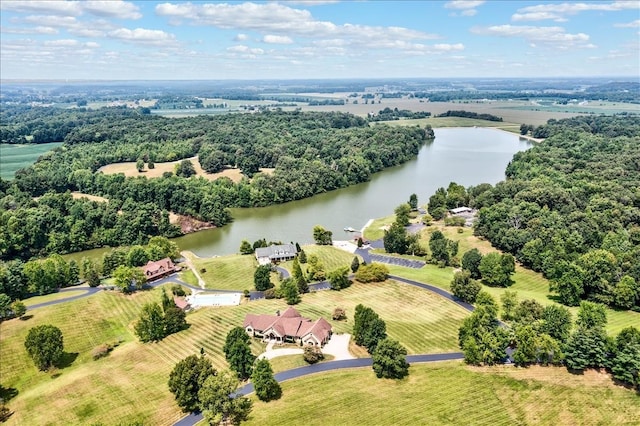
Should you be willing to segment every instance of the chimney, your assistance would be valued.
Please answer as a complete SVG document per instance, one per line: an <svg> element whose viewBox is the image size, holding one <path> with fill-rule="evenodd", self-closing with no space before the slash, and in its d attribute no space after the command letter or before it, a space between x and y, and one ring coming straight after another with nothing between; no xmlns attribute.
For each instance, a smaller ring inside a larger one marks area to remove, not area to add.
<svg viewBox="0 0 640 426"><path fill-rule="evenodd" d="M277 310L276 312L276 316L280 316L280 310Z"/></svg>

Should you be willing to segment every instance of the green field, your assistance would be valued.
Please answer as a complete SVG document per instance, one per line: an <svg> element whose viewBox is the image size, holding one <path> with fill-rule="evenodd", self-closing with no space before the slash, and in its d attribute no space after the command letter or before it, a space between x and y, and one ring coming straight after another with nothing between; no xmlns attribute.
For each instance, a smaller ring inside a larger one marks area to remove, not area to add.
<svg viewBox="0 0 640 426"><path fill-rule="evenodd" d="M68 298L84 294L87 292L84 290L73 290L75 291L70 291L54 293L41 296L35 296L24 300L23 302L27 307L42 303Z"/></svg>
<svg viewBox="0 0 640 426"><path fill-rule="evenodd" d="M434 128L461 127L472 127L495 128L505 130L516 133L519 133L520 124L504 122L498 122L476 119L461 117L429 117L431 118L384 121L379 122L393 126L413 126L418 125L422 127L426 125L430 125ZM371 124L375 127L375 122Z"/></svg>
<svg viewBox="0 0 640 426"><path fill-rule="evenodd" d="M16 171L32 164L43 154L63 144L61 143L48 143L46 144L28 144L24 145L4 144L0 144L0 177L3 179L12 179Z"/></svg>
<svg viewBox="0 0 640 426"><path fill-rule="evenodd" d="M247 425L273 426L294 424L315 425L497 425L635 425L640 415L640 405L634 392L614 385L607 375L591 371L583 375L571 375L563 368L532 367L528 369L509 367L497 367L488 369L470 368L458 362L437 363L411 366L409 376L401 381L377 379L369 368L322 373L282 383L283 398L265 404L253 397L254 407Z"/></svg>
<svg viewBox="0 0 640 426"><path fill-rule="evenodd" d="M257 261L253 255L227 255L225 256L210 258L200 258L191 256L194 265L199 274L205 282L205 287L209 289L228 290L236 290L241 291L254 288L254 271L258 265ZM207 272L202 272L203 267Z"/></svg>

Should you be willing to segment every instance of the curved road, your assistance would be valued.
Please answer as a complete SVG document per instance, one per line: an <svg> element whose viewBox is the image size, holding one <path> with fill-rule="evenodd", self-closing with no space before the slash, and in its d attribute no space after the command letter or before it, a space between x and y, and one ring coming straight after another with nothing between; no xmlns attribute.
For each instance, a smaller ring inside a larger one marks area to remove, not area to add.
<svg viewBox="0 0 640 426"><path fill-rule="evenodd" d="M301 367L281 372L274 375L275 379L280 382L322 372L346 369L368 367L372 366L372 358L358 358L348 360L332 361ZM425 363L438 361L455 360L463 359L463 353L456 352L456 353L412 355L405 357L410 364L419 363ZM174 424L174 426L192 426L204 419L202 413L191 413ZM240 396L247 395L254 392L253 384L249 383L237 390L236 396Z"/></svg>

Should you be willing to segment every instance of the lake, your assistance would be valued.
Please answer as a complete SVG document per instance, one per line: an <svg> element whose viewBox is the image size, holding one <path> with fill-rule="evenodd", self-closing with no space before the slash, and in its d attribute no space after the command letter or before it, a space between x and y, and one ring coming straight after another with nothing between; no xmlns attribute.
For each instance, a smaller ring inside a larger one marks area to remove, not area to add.
<svg viewBox="0 0 640 426"><path fill-rule="evenodd" d="M504 179L504 170L515 153L529 148L531 143L514 134L488 128L435 128L436 139L424 145L416 159L373 175L369 182L317 195L307 199L262 208L232 209L233 222L218 229L205 230L175 239L181 250L191 250L201 257L237 253L242 240L254 241L263 238L269 241L297 242L304 244L313 242L312 230L315 225L320 225L333 232L333 240L344 240L352 238L353 234L344 231L344 227L362 228L369 219L390 215L398 205L407 201L412 193L417 194L419 205L424 205L437 188L446 186L453 181L466 187L486 182L494 184Z"/></svg>

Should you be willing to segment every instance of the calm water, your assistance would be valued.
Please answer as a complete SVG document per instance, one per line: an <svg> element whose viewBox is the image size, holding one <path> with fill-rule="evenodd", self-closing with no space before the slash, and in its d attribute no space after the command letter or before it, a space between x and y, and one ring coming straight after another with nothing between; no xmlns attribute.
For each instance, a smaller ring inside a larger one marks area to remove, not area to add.
<svg viewBox="0 0 640 426"><path fill-rule="evenodd" d="M514 153L528 149L531 143L520 139L517 135L495 130L480 128L448 128L435 130L436 140L422 147L417 158L404 164L374 175L369 182L319 195L303 200L263 208L233 209L234 222L219 229L207 230L177 238L176 242L182 250L190 250L201 256L225 255L238 252L241 241L245 238L251 242L261 238L274 241L309 243L313 241L312 228L318 224L332 231L334 240L349 239L352 235L343 231L348 225L359 230L369 219L390 215L397 205L407 201L412 193L417 194L419 205L425 204L438 187L447 186L452 180L466 187L486 182L493 184L504 179L504 170Z"/></svg>

